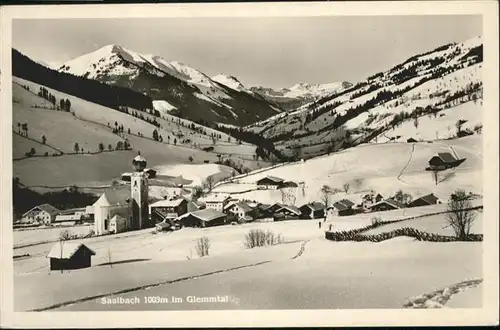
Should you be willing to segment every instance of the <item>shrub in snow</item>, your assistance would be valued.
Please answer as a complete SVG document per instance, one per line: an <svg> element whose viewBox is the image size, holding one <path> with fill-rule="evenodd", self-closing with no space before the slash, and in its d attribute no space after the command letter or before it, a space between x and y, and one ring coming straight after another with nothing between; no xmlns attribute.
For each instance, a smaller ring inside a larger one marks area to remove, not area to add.
<svg viewBox="0 0 500 330"><path fill-rule="evenodd" d="M206 238L204 235L204 237L198 238L196 242L196 251L198 256L201 257L207 256L209 255L210 245L210 241L207 236Z"/></svg>
<svg viewBox="0 0 500 330"><path fill-rule="evenodd" d="M244 243L245 247L250 248L275 245L283 243L283 238L281 234L276 234L270 230L266 231L259 229L252 229L246 234Z"/></svg>

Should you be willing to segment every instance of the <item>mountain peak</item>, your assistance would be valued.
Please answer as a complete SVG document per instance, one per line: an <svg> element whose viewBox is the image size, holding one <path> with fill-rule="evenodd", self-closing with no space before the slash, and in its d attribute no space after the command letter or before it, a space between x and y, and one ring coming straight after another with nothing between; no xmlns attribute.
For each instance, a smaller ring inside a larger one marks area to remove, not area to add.
<svg viewBox="0 0 500 330"><path fill-rule="evenodd" d="M232 89L240 91L246 91L246 89L242 83L235 77L233 76L220 73L220 74L217 75L211 78L214 82L215 81Z"/></svg>

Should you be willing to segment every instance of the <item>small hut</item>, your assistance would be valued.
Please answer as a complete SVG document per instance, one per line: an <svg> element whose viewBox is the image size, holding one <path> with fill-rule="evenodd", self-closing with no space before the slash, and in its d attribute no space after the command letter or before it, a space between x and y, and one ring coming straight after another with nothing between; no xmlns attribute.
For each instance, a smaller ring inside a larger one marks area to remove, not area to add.
<svg viewBox="0 0 500 330"><path fill-rule="evenodd" d="M50 270L62 270L77 269L86 268L91 266L91 257L96 254L94 251L82 243L77 243L62 241L55 244L52 248L46 258L50 258Z"/></svg>

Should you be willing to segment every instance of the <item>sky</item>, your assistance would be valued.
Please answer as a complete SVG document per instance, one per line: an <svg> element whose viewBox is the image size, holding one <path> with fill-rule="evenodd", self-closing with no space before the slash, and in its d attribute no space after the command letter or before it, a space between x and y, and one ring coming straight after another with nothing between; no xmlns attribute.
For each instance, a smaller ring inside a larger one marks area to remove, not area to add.
<svg viewBox="0 0 500 330"><path fill-rule="evenodd" d="M459 15L428 15L424 16L336 16L308 17L184 18L68 19L27 19L13 21L13 47L35 60L53 64L59 64L110 44L116 44L140 53L158 55L169 61L179 61L212 76L222 73L237 77L245 86L261 86L277 88L288 87L298 83L327 83L341 81L358 82L375 73L386 70L414 55L428 51L450 42L460 42L482 34L482 16Z"/></svg>

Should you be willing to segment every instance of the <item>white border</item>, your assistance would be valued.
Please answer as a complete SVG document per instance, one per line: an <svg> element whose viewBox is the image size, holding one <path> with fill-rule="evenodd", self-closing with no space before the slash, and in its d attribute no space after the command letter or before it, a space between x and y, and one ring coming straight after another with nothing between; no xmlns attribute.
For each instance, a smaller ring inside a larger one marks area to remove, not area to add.
<svg viewBox="0 0 500 330"><path fill-rule="evenodd" d="M440 325L493 325L499 323L498 308L498 268L499 262L498 247L498 114L499 110L498 95L498 3L493 1L365 2L354 2L316 3L256 3L129 5L68 5L12 6L0 8L1 112L1 140L0 148L2 159L0 170L1 232L1 280L0 321L2 326L9 327L39 328L48 327L142 327L163 326L172 327L289 326L299 326ZM484 272L484 303L482 309L390 310L342 310L212 311L111 312L47 312L31 313L13 312L13 275L11 222L12 216L12 181L11 88L11 20L23 18L113 18L152 17L262 17L349 15L363 16L368 15L440 15L445 14L455 15L466 14L483 15L484 67L483 71L485 119L483 132L484 142L484 230L485 234L483 262Z"/></svg>

